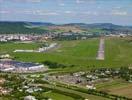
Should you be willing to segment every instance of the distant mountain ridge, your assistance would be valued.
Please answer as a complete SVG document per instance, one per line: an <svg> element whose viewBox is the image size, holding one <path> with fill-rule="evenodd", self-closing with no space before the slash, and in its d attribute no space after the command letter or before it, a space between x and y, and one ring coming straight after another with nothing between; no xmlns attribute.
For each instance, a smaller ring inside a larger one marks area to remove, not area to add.
<svg viewBox="0 0 132 100"><path fill-rule="evenodd" d="M91 29L98 29L110 31L113 30L129 31L132 31L132 26L127 26L117 25L110 23L95 23L91 24L81 23L77 23L61 24L56 24L45 22L29 22L19 21L21 22L17 21L19 22L15 21L17 22L4 21L0 21L0 34L9 33L42 33L51 31L50 29L51 29L50 27L52 27L52 29L55 27L56 30L59 26L60 30L62 26L63 30L65 26L66 27L70 28L68 27L71 26L71 31L73 26L74 30L77 28L79 28L81 30L86 29L84 30ZM52 30L52 32L54 31Z"/></svg>
<svg viewBox="0 0 132 100"><path fill-rule="evenodd" d="M129 27L130 28L132 26L127 26L117 25L110 23L95 23L91 24L79 23L71 23L69 24L64 24L64 26L70 25L71 26L77 26L89 28L116 28Z"/></svg>
<svg viewBox="0 0 132 100"><path fill-rule="evenodd" d="M45 23L41 22L28 22L29 24L39 26L55 26L55 24L46 22Z"/></svg>
<svg viewBox="0 0 132 100"><path fill-rule="evenodd" d="M64 26L74 26L79 27L83 29L96 29L94 28L99 29L100 29L108 31L131 31L132 33L132 26L127 26L117 25L110 23L95 23L91 24L79 23L72 23L68 24L64 24Z"/></svg>

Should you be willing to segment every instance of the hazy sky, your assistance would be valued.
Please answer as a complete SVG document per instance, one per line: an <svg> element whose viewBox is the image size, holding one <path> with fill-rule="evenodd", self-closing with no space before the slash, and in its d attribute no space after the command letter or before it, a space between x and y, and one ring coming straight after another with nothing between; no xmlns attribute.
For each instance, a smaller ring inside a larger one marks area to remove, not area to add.
<svg viewBox="0 0 132 100"><path fill-rule="evenodd" d="M110 23L126 25L132 25L132 0L0 0L0 20L7 21L35 21L44 22L63 23Z"/></svg>

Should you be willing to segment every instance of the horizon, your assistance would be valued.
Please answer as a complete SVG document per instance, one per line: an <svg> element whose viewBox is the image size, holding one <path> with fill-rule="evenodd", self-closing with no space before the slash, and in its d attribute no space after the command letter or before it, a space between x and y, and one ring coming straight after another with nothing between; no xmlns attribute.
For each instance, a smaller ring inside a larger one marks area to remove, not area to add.
<svg viewBox="0 0 132 100"><path fill-rule="evenodd" d="M47 22L43 22L35 21L37 22L33 21L1 21L0 19L0 22L11 22L11 23L15 22L19 22L32 23L40 23L44 24L47 23L56 25L60 25L71 24L90 24L88 25L95 24L110 24L122 26L132 26L132 25L124 25L111 23L106 23L108 22L104 23L61 23Z"/></svg>
<svg viewBox="0 0 132 100"><path fill-rule="evenodd" d="M0 22L12 22L10 23L17 22L23 22L27 23L25 22L30 23L48 23L58 25L73 24L90 24L88 25L93 24L110 24L122 26L132 26L132 25L123 25L111 23L106 23L108 22L104 23L60 23L48 22L39 22L35 21L37 22L33 21L1 21L0 19Z"/></svg>
<svg viewBox="0 0 132 100"><path fill-rule="evenodd" d="M132 23L132 16L131 12L132 6L131 7L132 1L130 0L113 0L109 1L103 0L66 0L68 1L62 0L44 0L46 1L40 0L0 0L0 6L1 4L0 11L0 21L15 21L22 22L40 22L44 23L45 22L57 24L79 23L84 23L88 24L97 23L111 23L116 25L131 26L132 26L131 21Z"/></svg>

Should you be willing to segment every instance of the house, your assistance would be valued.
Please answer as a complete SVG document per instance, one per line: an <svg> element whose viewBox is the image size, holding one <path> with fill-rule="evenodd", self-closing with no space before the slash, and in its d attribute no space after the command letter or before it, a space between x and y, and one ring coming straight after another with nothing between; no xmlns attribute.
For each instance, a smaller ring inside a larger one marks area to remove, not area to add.
<svg viewBox="0 0 132 100"><path fill-rule="evenodd" d="M31 95L27 96L23 99L26 100L38 100L33 96L29 96Z"/></svg>
<svg viewBox="0 0 132 100"><path fill-rule="evenodd" d="M42 89L38 87L30 87L32 88L28 88L26 91L26 92L31 93L35 92L42 91Z"/></svg>
<svg viewBox="0 0 132 100"><path fill-rule="evenodd" d="M8 89L8 90L2 87L0 87L0 95L5 95L9 93L10 92L12 91Z"/></svg>
<svg viewBox="0 0 132 100"><path fill-rule="evenodd" d="M5 79L1 78L0 79L0 84L3 84L5 81Z"/></svg>
<svg viewBox="0 0 132 100"><path fill-rule="evenodd" d="M96 86L95 88L93 84L89 84L85 86L89 89L96 89Z"/></svg>
<svg viewBox="0 0 132 100"><path fill-rule="evenodd" d="M4 54L6 55L1 55L0 58L10 58L10 55L8 54Z"/></svg>

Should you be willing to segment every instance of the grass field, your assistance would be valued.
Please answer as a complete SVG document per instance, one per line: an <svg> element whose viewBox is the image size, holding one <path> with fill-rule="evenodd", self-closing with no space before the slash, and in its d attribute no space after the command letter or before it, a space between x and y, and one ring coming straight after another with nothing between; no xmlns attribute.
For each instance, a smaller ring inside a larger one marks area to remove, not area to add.
<svg viewBox="0 0 132 100"><path fill-rule="evenodd" d="M33 48L33 50L38 48L43 44L39 43L16 43L10 42L8 43L0 43L0 54L7 53L8 53L12 54L15 49L27 49L32 50Z"/></svg>
<svg viewBox="0 0 132 100"><path fill-rule="evenodd" d="M45 95L43 96L48 97L54 100L76 100L74 98L67 96L66 96L62 94L56 93L51 91L51 92L44 93L41 95Z"/></svg>
<svg viewBox="0 0 132 100"><path fill-rule="evenodd" d="M97 51L98 47L98 39L89 39L91 40L79 41L63 41L59 42L60 44L60 48L54 51L45 53L11 53L11 55L16 57L17 60L27 61L40 62L48 60L54 62L62 63L67 64L71 64L69 65L73 64L78 66L85 65L86 65L88 60L95 60L96 58Z"/></svg>
<svg viewBox="0 0 132 100"><path fill-rule="evenodd" d="M4 53L9 53L14 57L16 57L16 60L28 61L33 62L37 62L50 61L64 64L69 65L75 65L76 68L73 67L74 71L75 69L78 70L82 69L84 70L89 68L108 67L116 67L127 66L131 66L132 64L132 42L130 42L125 38L107 38L105 41L105 59L104 61L100 61L96 60L97 52L98 51L99 39L80 40L72 41L58 41L59 45L60 43L60 48L57 49L53 51L45 53L13 53L12 51L15 49L35 49L39 47L41 45L39 44L14 44L12 43L0 44L0 51L1 53L6 52ZM68 70L72 68L67 68Z"/></svg>

